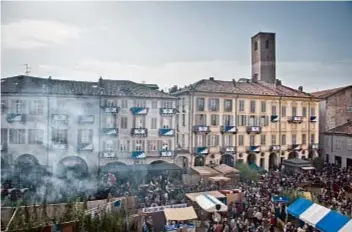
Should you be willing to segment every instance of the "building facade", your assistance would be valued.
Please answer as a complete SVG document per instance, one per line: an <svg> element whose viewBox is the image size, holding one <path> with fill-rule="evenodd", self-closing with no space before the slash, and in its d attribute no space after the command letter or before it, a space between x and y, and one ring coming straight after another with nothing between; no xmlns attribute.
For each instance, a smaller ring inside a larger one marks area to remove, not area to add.
<svg viewBox="0 0 352 232"><path fill-rule="evenodd" d="M332 129L325 132L324 137L323 149L326 155L325 156L327 162L337 164L344 168L348 167L352 167L352 121L351 121Z"/></svg>
<svg viewBox="0 0 352 232"><path fill-rule="evenodd" d="M337 134L334 132L343 130L347 127L349 121L352 121L352 85L312 93L312 95L316 97L322 99L319 105L320 117L319 128L320 126L320 140L321 154L326 157L329 162L335 163L335 156L342 158L337 158L337 162L346 167L346 156L349 152L350 157L352 157L352 152L347 149L348 145L348 136L347 132L343 132L339 134ZM339 141L346 141L342 143L344 148L338 148L340 143Z"/></svg>
<svg viewBox="0 0 352 232"><path fill-rule="evenodd" d="M54 171L62 166L67 167L80 165L90 171L108 164L149 164L159 160L171 163L175 162L176 98L160 91L151 89L147 86L129 81L107 80L101 78L96 82L83 82L48 79L26 76L17 76L2 79L1 86L1 156L4 163L16 165L20 162L31 162L46 166Z"/></svg>
<svg viewBox="0 0 352 232"><path fill-rule="evenodd" d="M251 38L252 50L252 78L227 81L216 80L215 78L203 79L172 94L179 98L178 132L176 138L178 146L184 153L189 153L191 165L199 165L225 163L232 166L237 162L241 162L258 165L266 169L272 168L280 164L281 160L289 158L313 158L318 156L319 129L318 125L319 119L318 105L319 99L303 92L303 88L293 89L283 85L280 80L275 79L275 33L259 33Z"/></svg>

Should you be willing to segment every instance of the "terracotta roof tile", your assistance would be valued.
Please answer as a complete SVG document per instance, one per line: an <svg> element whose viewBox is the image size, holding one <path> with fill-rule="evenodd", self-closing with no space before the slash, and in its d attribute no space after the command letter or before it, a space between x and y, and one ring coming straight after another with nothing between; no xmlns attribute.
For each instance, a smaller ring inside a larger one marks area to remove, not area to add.
<svg viewBox="0 0 352 232"><path fill-rule="evenodd" d="M330 89L319 91L311 93L314 96L318 98L325 98L329 97L346 88L352 87L352 85L347 85L349 86L346 86Z"/></svg>
<svg viewBox="0 0 352 232"><path fill-rule="evenodd" d="M341 134L352 135L352 121L350 121L344 124L327 131L326 133L331 134Z"/></svg>
<svg viewBox="0 0 352 232"><path fill-rule="evenodd" d="M100 93L99 88L99 82L74 81L68 80L63 80L51 79L19 75L21 76L10 77L1 79L1 93L23 93L36 94L47 93L48 86L51 86L51 94L82 95L94 95L98 96ZM121 80L106 80L102 79L103 95L108 96L116 96L137 97L174 98L174 97L166 93L156 90L151 89L143 84L139 84L131 81Z"/></svg>
<svg viewBox="0 0 352 232"><path fill-rule="evenodd" d="M252 82L250 79L242 79L242 81L237 81L234 85L234 81L225 81L217 80L203 79L191 85L181 89L172 94L176 95L180 94L186 91L222 93L246 94L257 95L279 96L296 97L312 97L310 94L296 90L286 86L279 84L281 85L272 84L261 81Z"/></svg>

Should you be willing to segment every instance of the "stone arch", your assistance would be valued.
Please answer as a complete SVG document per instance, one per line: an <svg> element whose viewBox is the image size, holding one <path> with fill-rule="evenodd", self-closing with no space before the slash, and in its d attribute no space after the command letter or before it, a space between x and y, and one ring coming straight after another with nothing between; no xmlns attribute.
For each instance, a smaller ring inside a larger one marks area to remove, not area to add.
<svg viewBox="0 0 352 232"><path fill-rule="evenodd" d="M278 166L278 156L275 152L271 152L273 153L270 153L269 158L269 169L276 169Z"/></svg>
<svg viewBox="0 0 352 232"><path fill-rule="evenodd" d="M234 163L235 161L233 155L229 154L225 154L221 156L220 162L221 164L225 164L229 166L234 167Z"/></svg>
<svg viewBox="0 0 352 232"><path fill-rule="evenodd" d="M256 154L252 153L250 153L249 155L248 153L247 159L247 163L248 165L255 164L256 164Z"/></svg>
<svg viewBox="0 0 352 232"><path fill-rule="evenodd" d="M102 168L103 173L110 172L118 172L122 170L126 170L127 165L125 163L117 161L113 162L110 162L108 163L104 166Z"/></svg>
<svg viewBox="0 0 352 232"><path fill-rule="evenodd" d="M83 177L83 176L88 174L88 166L86 162L83 158L76 156L67 156L60 160L57 167L56 174L60 177L69 177L67 178L76 177Z"/></svg>
<svg viewBox="0 0 352 232"><path fill-rule="evenodd" d="M18 166L22 166L26 167L27 166L34 167L39 165L39 163L38 159L34 156L30 154L23 154L17 158L15 163L17 167Z"/></svg>
<svg viewBox="0 0 352 232"><path fill-rule="evenodd" d="M183 168L188 168L189 164L189 160L188 157L184 156L178 156L177 158L176 156L175 162L177 165Z"/></svg>
<svg viewBox="0 0 352 232"><path fill-rule="evenodd" d="M288 156L288 159L292 159L297 158L299 157L298 152L294 151L291 151Z"/></svg>
<svg viewBox="0 0 352 232"><path fill-rule="evenodd" d="M162 160L154 160L156 161L152 161L149 165L159 164L164 163L168 163L166 161Z"/></svg>
<svg viewBox="0 0 352 232"><path fill-rule="evenodd" d="M205 157L201 156L196 156L194 160L194 166L204 166L205 164Z"/></svg>

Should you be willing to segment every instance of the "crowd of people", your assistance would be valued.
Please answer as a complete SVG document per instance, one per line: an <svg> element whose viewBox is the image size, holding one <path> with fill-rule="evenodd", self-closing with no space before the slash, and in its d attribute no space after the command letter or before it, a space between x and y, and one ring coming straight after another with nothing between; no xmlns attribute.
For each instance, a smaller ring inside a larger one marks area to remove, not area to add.
<svg viewBox="0 0 352 232"><path fill-rule="evenodd" d="M238 188L243 194L244 198L244 202L231 202L225 215L216 215L210 218L202 224L206 231L223 232L250 232L275 231L275 227L279 219L283 222L287 220L286 208L286 204L282 203L276 203L271 201L272 196L277 195L283 195L290 191L300 189L304 190L308 186L316 186L320 191L315 193L316 199L323 205L327 207L338 211L350 217L352 216L352 203L351 199L352 179L352 168L346 169L333 164L325 164L324 168L315 171L302 173L286 174L277 170L268 172L262 175L259 181L238 182L236 186L231 186L230 188ZM106 174L101 180L100 187L107 194L114 197L125 196L137 196L138 208L141 208L174 204L188 203L185 194L191 192L203 192L217 189L219 187L214 184L205 184L202 179L197 185L188 186L182 183L180 176L170 175L166 170L164 173L144 178L144 184L137 179L121 178L117 175L110 173ZM285 223L282 229L286 232L292 232L296 231L301 232L313 232L313 228L305 224L297 225L293 223ZM93 200L98 197L92 193L88 198ZM5 189L9 193L9 188Z"/></svg>

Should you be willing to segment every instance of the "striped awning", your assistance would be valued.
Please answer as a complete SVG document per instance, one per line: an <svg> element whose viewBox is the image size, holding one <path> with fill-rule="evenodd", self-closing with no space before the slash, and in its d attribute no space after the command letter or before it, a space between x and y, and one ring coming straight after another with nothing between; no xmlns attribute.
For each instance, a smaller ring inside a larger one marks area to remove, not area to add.
<svg viewBox="0 0 352 232"><path fill-rule="evenodd" d="M318 229L322 232L343 232L352 231L352 220L346 216L315 203L303 198L299 198L294 202L287 208L287 212L292 215L296 217L310 225Z"/></svg>

